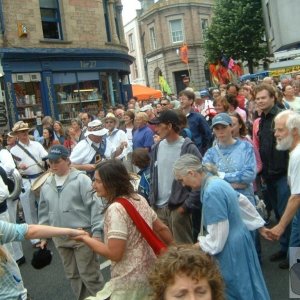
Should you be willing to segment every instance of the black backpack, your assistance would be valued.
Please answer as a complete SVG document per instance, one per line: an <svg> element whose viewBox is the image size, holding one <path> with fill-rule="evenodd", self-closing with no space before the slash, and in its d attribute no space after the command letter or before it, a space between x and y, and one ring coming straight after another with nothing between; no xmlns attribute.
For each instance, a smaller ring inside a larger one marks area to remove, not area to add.
<svg viewBox="0 0 300 300"><path fill-rule="evenodd" d="M7 185L9 193L12 193L14 190L15 184L13 180L7 176L7 174L5 170L0 166L0 175L2 178L3 182Z"/></svg>

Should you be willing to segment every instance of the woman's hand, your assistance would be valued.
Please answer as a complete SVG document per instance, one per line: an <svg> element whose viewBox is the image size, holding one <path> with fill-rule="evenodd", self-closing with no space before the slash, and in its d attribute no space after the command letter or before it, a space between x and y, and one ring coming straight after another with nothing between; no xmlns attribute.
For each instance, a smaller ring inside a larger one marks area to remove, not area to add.
<svg viewBox="0 0 300 300"><path fill-rule="evenodd" d="M90 236L89 233L81 229L71 229L70 234L69 232L69 237L74 240L79 241L83 241L84 237L89 236Z"/></svg>

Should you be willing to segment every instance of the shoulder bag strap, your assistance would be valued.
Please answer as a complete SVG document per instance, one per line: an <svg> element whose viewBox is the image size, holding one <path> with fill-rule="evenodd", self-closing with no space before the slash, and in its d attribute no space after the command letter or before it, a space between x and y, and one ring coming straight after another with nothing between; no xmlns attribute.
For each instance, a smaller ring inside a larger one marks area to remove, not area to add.
<svg viewBox="0 0 300 300"><path fill-rule="evenodd" d="M157 256L161 254L161 251L167 249L167 247L156 235L150 227L142 217L133 205L125 198L117 198L115 201L121 204L125 209L128 214L129 215L139 231L140 231L145 240L146 240Z"/></svg>
<svg viewBox="0 0 300 300"><path fill-rule="evenodd" d="M33 159L36 164L44 171L46 171L45 169L37 160L31 153L18 142L15 144L22 149L31 159Z"/></svg>

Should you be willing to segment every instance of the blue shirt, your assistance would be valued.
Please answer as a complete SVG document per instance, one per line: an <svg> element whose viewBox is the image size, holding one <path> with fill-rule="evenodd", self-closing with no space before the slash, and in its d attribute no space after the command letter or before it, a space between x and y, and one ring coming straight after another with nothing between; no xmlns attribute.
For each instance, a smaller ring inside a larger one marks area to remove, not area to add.
<svg viewBox="0 0 300 300"><path fill-rule="evenodd" d="M137 149L138 148L147 148L150 150L152 145L154 144L153 134L154 136L154 134L152 130L146 125L144 127L136 129L133 134L133 150Z"/></svg>
<svg viewBox="0 0 300 300"><path fill-rule="evenodd" d="M208 149L203 159L203 164L209 163L215 165L219 173L220 172L224 172L225 174L224 180L230 183L240 183L248 185L243 189L236 190L244 195L255 205L255 201L253 187L252 183L256 177L256 162L254 150L253 146L249 142L241 140L237 140L234 144L226 146L222 146L217 144L212 148Z"/></svg>
<svg viewBox="0 0 300 300"><path fill-rule="evenodd" d="M203 116L201 114L191 111L187 116L188 126L192 134L192 139L196 145L202 155L205 153L205 152L210 146L212 139L212 133L210 128L207 122Z"/></svg>

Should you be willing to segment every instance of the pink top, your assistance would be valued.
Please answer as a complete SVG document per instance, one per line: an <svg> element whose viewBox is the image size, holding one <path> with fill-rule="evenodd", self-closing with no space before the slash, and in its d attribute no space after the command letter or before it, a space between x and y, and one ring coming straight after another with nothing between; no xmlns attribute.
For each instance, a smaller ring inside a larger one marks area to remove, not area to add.
<svg viewBox="0 0 300 300"><path fill-rule="evenodd" d="M241 117L246 124L247 119L247 115L245 110L244 110L239 107L238 106L235 110L235 112L237 112Z"/></svg>

